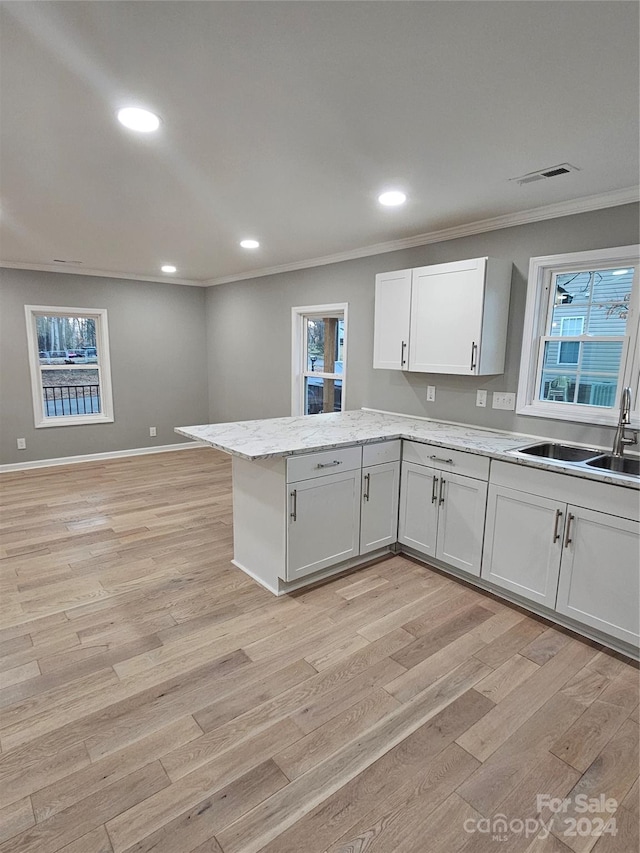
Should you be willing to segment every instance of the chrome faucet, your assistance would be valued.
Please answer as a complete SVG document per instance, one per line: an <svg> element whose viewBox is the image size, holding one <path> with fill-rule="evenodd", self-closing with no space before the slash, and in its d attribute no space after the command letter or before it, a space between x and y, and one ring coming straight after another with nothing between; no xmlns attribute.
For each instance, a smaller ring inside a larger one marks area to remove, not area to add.
<svg viewBox="0 0 640 853"><path fill-rule="evenodd" d="M627 435L627 427L631 422L631 388L625 387L622 391L619 419L613 442L612 451L613 456L621 457L624 451L624 447L630 445L634 445L638 443L638 431L631 431L631 435Z"/></svg>

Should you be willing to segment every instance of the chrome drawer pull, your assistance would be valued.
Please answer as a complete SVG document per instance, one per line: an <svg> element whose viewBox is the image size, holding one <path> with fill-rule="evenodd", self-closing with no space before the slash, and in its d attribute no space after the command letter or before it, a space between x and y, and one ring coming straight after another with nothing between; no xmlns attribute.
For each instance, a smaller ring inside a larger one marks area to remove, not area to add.
<svg viewBox="0 0 640 853"><path fill-rule="evenodd" d="M317 469L320 469L338 466L343 463L342 462L337 460L335 460L329 463L318 463L316 466Z"/></svg>
<svg viewBox="0 0 640 853"><path fill-rule="evenodd" d="M433 477L432 494L432 503L435 503L437 500L437 489L438 477L434 475Z"/></svg>
<svg viewBox="0 0 640 853"><path fill-rule="evenodd" d="M290 497L293 499L292 504L292 510L290 516L293 521L297 521L297 490L295 489L290 492Z"/></svg>
<svg viewBox="0 0 640 853"><path fill-rule="evenodd" d="M572 543L572 539L570 536L571 524L575 517L573 514L569 513L568 516L567 521L566 534L565 538L564 547L566 548Z"/></svg>
<svg viewBox="0 0 640 853"><path fill-rule="evenodd" d="M367 473L364 478L365 484L365 490L362 498L368 502L370 498L369 491L370 493L370 473Z"/></svg>
<svg viewBox="0 0 640 853"><path fill-rule="evenodd" d="M561 534L558 532L558 528L559 522L563 514L560 510L556 510L554 530L553 539L553 545L561 538Z"/></svg>
<svg viewBox="0 0 640 853"><path fill-rule="evenodd" d="M436 455L432 455L428 458L437 462L448 464L454 464L454 460L452 458L444 459L446 458L437 457Z"/></svg>
<svg viewBox="0 0 640 853"><path fill-rule="evenodd" d="M472 342L471 357L470 371L472 372L476 369L476 364L477 344L474 342Z"/></svg>
<svg viewBox="0 0 640 853"><path fill-rule="evenodd" d="M444 493L444 491L445 481L443 477L440 481L439 498L439 505L443 504L445 500Z"/></svg>
<svg viewBox="0 0 640 853"><path fill-rule="evenodd" d="M402 340L401 353L401 366L405 364L406 364L405 354L405 350L407 346L406 342Z"/></svg>

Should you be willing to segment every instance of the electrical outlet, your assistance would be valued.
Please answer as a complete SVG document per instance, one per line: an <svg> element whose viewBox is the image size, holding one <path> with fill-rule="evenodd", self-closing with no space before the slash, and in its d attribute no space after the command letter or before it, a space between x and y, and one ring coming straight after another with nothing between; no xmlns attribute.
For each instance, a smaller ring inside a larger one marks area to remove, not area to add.
<svg viewBox="0 0 640 853"><path fill-rule="evenodd" d="M149 428L149 433L150 437L156 437L157 435L157 428L153 426Z"/></svg>
<svg viewBox="0 0 640 853"><path fill-rule="evenodd" d="M427 393L426 398L427 402L431 402L435 401L436 391L436 387L434 386L427 386Z"/></svg>
<svg viewBox="0 0 640 853"><path fill-rule="evenodd" d="M492 406L494 409L513 410L515 409L515 393L505 392L493 392Z"/></svg>
<svg viewBox="0 0 640 853"><path fill-rule="evenodd" d="M476 398L476 407L486 407L487 403L487 390L478 390Z"/></svg>
<svg viewBox="0 0 640 853"><path fill-rule="evenodd" d="M17 448L20 450L25 450L26 448L26 439L24 438L17 438Z"/></svg>

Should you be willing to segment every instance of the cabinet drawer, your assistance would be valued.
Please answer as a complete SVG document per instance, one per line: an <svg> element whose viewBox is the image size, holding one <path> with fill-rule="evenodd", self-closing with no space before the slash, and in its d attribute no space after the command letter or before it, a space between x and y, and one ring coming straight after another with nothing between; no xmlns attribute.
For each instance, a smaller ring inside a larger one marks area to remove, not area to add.
<svg viewBox="0 0 640 853"><path fill-rule="evenodd" d="M430 467L449 471L483 480L488 480L490 458L484 456L406 440L403 444L403 460Z"/></svg>
<svg viewBox="0 0 640 853"><path fill-rule="evenodd" d="M362 459L362 463L363 467L385 463L399 461L400 457L401 443L399 439L364 445L362 449L363 454Z"/></svg>
<svg viewBox="0 0 640 853"><path fill-rule="evenodd" d="M357 469L361 467L362 453L362 448L358 446L329 450L287 458L287 483L295 482L333 474L337 472Z"/></svg>
<svg viewBox="0 0 640 853"><path fill-rule="evenodd" d="M504 486L536 495L541 495L555 500L633 520L638 522L640 508L638 490L630 488L536 468L517 463L494 461L491 470L491 482L497 485Z"/></svg>

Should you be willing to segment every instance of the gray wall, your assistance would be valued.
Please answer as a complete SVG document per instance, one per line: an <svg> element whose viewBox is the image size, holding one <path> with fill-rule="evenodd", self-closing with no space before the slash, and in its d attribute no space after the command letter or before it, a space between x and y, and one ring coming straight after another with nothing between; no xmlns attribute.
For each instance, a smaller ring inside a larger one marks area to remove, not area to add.
<svg viewBox="0 0 640 853"><path fill-rule="evenodd" d="M207 381L205 309L205 290L195 287L44 272L3 269L0 276L0 460L2 464L179 443L185 440L172 431L175 426L207 422ZM25 304L108 309L115 423L35 429L33 413L24 310ZM17 437L26 437L27 450L18 452L16 442ZM157 438L149 438L149 426L157 426Z"/></svg>
<svg viewBox="0 0 640 853"><path fill-rule="evenodd" d="M291 383L291 306L349 302L348 408L370 407L597 444L610 443L612 430L532 418L475 406L476 389L516 391L529 257L631 244L638 241L638 205L628 205L305 270L204 289L175 285L21 270L0 271L0 464L171 444L182 441L172 430L178 425L290 415ZM374 277L379 272L485 255L511 259L514 266L505 375L477 378L372 370ZM114 424L34 429L24 313L24 304L108 308L115 415ZM437 385L436 403L426 403L426 384ZM27 438L27 451L17 451L17 437ZM151 424L159 429L157 439L147 435Z"/></svg>
<svg viewBox="0 0 640 853"><path fill-rule="evenodd" d="M291 306L349 302L347 408L354 409L364 406L441 419L603 445L611 442L612 430L523 416L503 411L475 407L476 390L517 391L529 257L627 245L638 242L639 206L634 204L514 227L449 241L331 265L212 287L207 290L207 333L209 376L210 422L217 422L291 415ZM488 255L514 261L505 375L478 378L378 370L372 369L374 292L375 273ZM426 384L437 385L436 402L426 403Z"/></svg>

